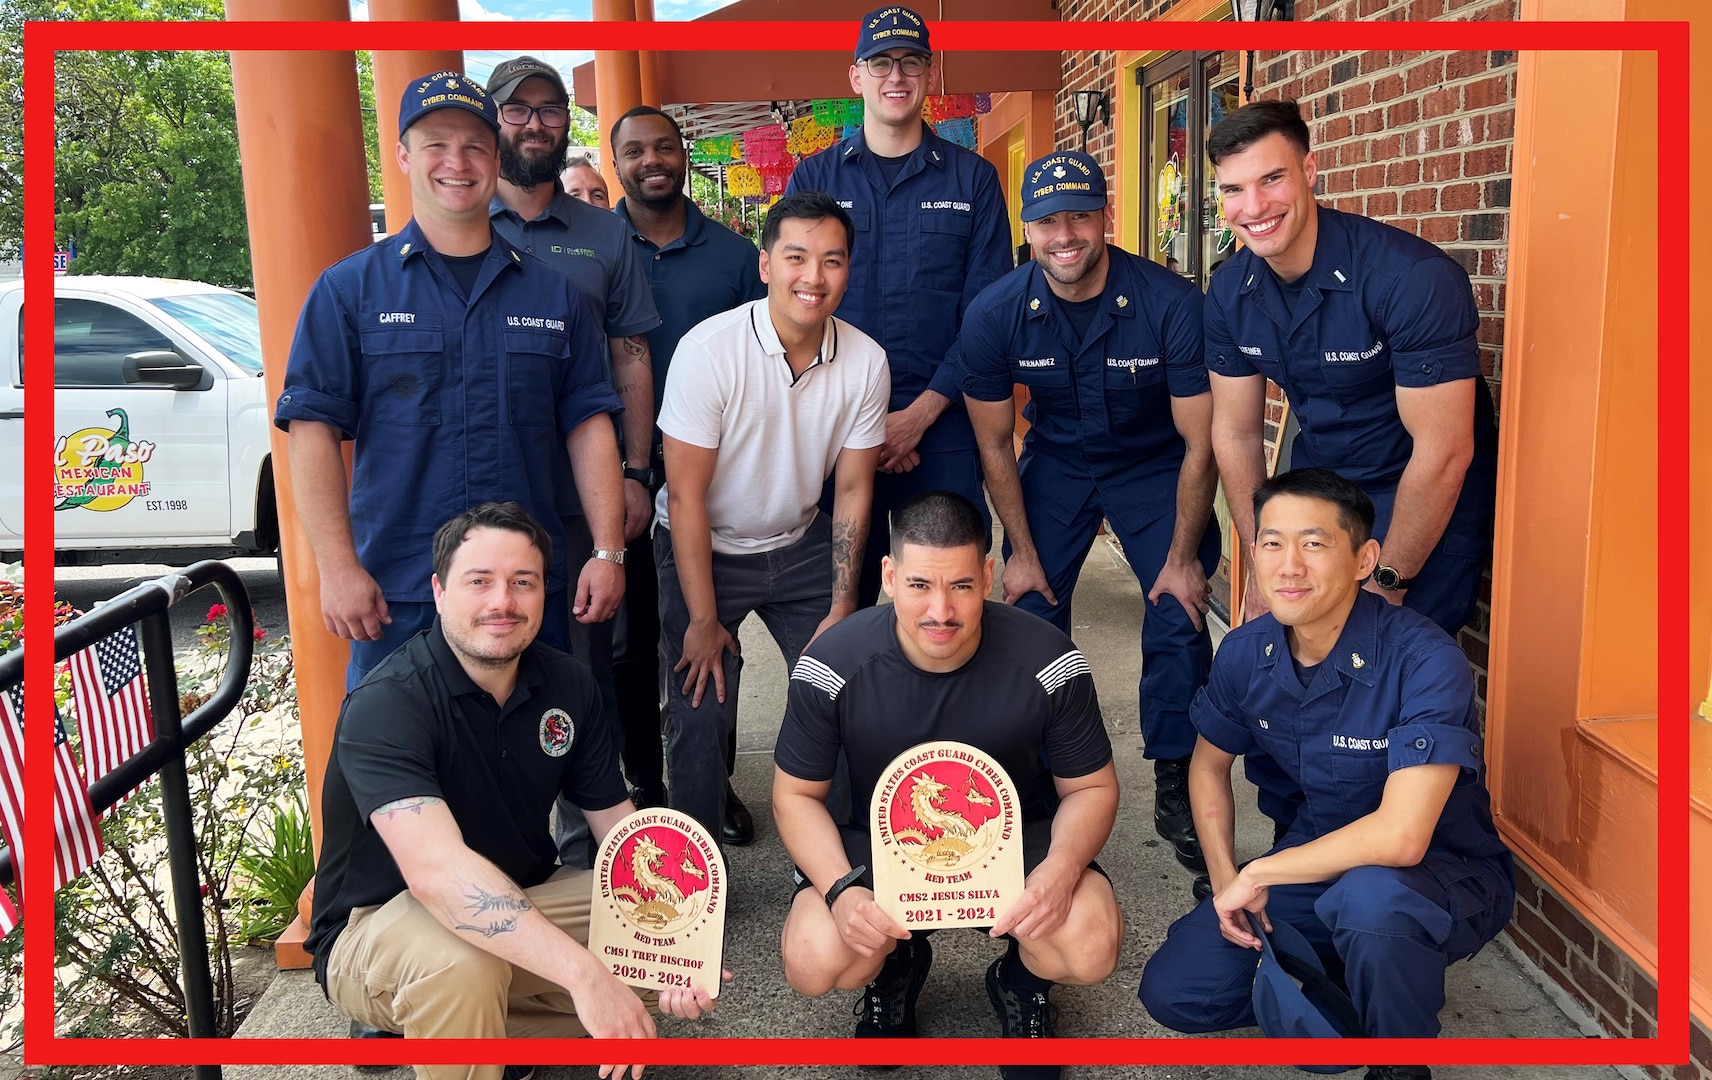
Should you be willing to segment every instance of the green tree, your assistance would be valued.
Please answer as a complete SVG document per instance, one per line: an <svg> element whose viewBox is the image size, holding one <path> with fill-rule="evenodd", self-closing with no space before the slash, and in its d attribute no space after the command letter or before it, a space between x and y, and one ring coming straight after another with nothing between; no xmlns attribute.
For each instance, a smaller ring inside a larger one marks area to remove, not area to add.
<svg viewBox="0 0 1712 1080"><path fill-rule="evenodd" d="M127 273L189 278L244 288L252 282L229 61L225 52L131 52L64 52L56 57L56 203L58 240L78 246L72 273ZM56 0L55 18L103 20L223 20L220 0Z"/></svg>
<svg viewBox="0 0 1712 1080"><path fill-rule="evenodd" d="M52 16L50 0L0 0L0 258L16 258L20 251L23 227L23 25L26 20L46 20Z"/></svg>

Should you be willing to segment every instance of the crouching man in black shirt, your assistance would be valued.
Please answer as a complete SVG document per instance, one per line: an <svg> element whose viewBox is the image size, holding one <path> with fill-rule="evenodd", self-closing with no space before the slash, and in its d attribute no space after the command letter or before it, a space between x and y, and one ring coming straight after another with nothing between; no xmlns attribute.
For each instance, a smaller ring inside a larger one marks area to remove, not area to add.
<svg viewBox="0 0 1712 1080"><path fill-rule="evenodd" d="M876 783L895 756L922 741L951 740L970 744L998 760L1016 786L1023 825L1025 884L1021 899L999 914L990 936L1009 939L1007 952L989 968L985 983L1006 1038L1052 1036L1051 984L1096 984L1115 970L1123 924L1109 880L1093 861L1111 831L1118 803L1118 783L1090 669L1070 639L1046 620L986 599L994 583L989 532L977 508L963 496L936 490L911 498L892 514L891 554L882 562L882 585L894 604L860 611L824 632L793 666L786 716L775 749L774 811L782 841L796 864L797 892L782 933L782 955L791 987L809 996L866 986L855 1037L915 1036L915 1005L933 957L925 932L909 933L881 910L874 897L867 812ZM858 822L839 828L824 804L840 750L847 756ZM1005 1080L1045 1080L1061 1075L1058 1066L1003 1066Z"/></svg>
<svg viewBox="0 0 1712 1080"><path fill-rule="evenodd" d="M581 662L534 640L541 625L550 543L543 528L516 503L485 503L445 524L434 537L433 554L436 621L386 659L347 697L340 715L323 791L323 840L309 949L328 999L357 1023L414 1038L555 1037L649 1038L657 1034L646 1001L615 978L587 948L592 872L558 868L548 812L561 793L584 812L597 843L631 808L620 774L611 720L602 715L593 678ZM516 1080L532 1075L532 1066L422 1065L415 1069L422 1080ZM659 994L658 1010L693 1020L715 1004L705 992L673 989ZM599 1074L624 1076L627 1066L606 1065Z"/></svg>

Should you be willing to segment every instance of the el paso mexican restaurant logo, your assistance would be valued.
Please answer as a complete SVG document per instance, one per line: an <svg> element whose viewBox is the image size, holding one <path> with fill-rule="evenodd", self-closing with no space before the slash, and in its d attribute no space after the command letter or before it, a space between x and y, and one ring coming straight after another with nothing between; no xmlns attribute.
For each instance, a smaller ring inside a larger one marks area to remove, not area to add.
<svg viewBox="0 0 1712 1080"><path fill-rule="evenodd" d="M112 408L106 415L117 423L113 429L87 428L57 438L55 457L55 511L80 508L100 512L116 510L130 503L135 498L149 494L153 484L144 479L144 465L149 462L156 448L155 442L131 439L126 411Z"/></svg>
<svg viewBox="0 0 1712 1080"><path fill-rule="evenodd" d="M664 808L650 808L627 816L608 836L597 856L589 947L622 981L651 988L695 985L717 997L727 889L724 863L716 844L692 817Z"/></svg>
<svg viewBox="0 0 1712 1080"><path fill-rule="evenodd" d="M944 741L921 744L894 759L876 788L871 808L876 895L885 911L905 926L990 926L998 912L1020 895L1022 886L1022 843L1019 807L1013 783L1000 763L970 745Z"/></svg>

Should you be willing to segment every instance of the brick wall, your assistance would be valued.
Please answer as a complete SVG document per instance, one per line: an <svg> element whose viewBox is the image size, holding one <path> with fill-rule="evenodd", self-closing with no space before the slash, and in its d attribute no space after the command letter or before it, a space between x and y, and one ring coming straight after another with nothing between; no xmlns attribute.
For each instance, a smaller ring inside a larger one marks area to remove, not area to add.
<svg viewBox="0 0 1712 1080"><path fill-rule="evenodd" d="M1514 52L1493 50L1470 52L1257 52L1253 79L1257 99L1297 99L1309 124L1320 174L1317 195L1329 206L1382 220L1436 243L1469 273L1480 318L1478 337L1482 368L1495 399L1500 399L1516 67ZM1296 20L1514 20L1519 0L1296 0ZM1079 146L1080 129L1074 118L1074 91L1095 88L1117 97L1115 53L1083 50L1063 54L1063 85L1056 107L1058 146ZM1061 0L1064 20L1144 20L1169 11L1179 0ZM1484 709L1490 618L1490 576L1483 581L1478 611L1458 638L1475 669L1478 695ZM1098 124L1090 133L1088 148L1112 176L1115 164L1115 138L1110 125Z"/></svg>
<svg viewBox="0 0 1712 1080"><path fill-rule="evenodd" d="M1515 916L1505 932L1521 953L1560 986L1606 1030L1618 1036L1649 1038L1656 1036L1657 986L1616 947L1524 866L1517 865L1518 891ZM1644 1072L1658 1080L1712 1080L1712 1037L1703 1025L1691 1024L1691 1063L1673 1066L1644 1066Z"/></svg>

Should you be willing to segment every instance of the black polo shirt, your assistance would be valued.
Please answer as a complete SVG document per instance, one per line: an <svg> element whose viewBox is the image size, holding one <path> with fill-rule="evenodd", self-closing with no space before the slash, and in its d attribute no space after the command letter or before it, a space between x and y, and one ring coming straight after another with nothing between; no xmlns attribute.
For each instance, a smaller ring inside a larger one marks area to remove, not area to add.
<svg viewBox="0 0 1712 1080"><path fill-rule="evenodd" d="M348 695L341 710L322 794L323 845L317 869L313 925L304 947L313 955L317 979L325 985L326 960L354 907L384 904L406 888L404 878L369 818L378 807L400 799L433 795L446 801L467 845L525 888L542 883L557 867L557 848L549 830L549 810L559 793L585 809L606 809L626 800L611 719L603 715L593 678L584 663L543 644L532 644L520 658L516 688L503 708L469 678L449 647L437 618L430 628L407 641Z"/></svg>

